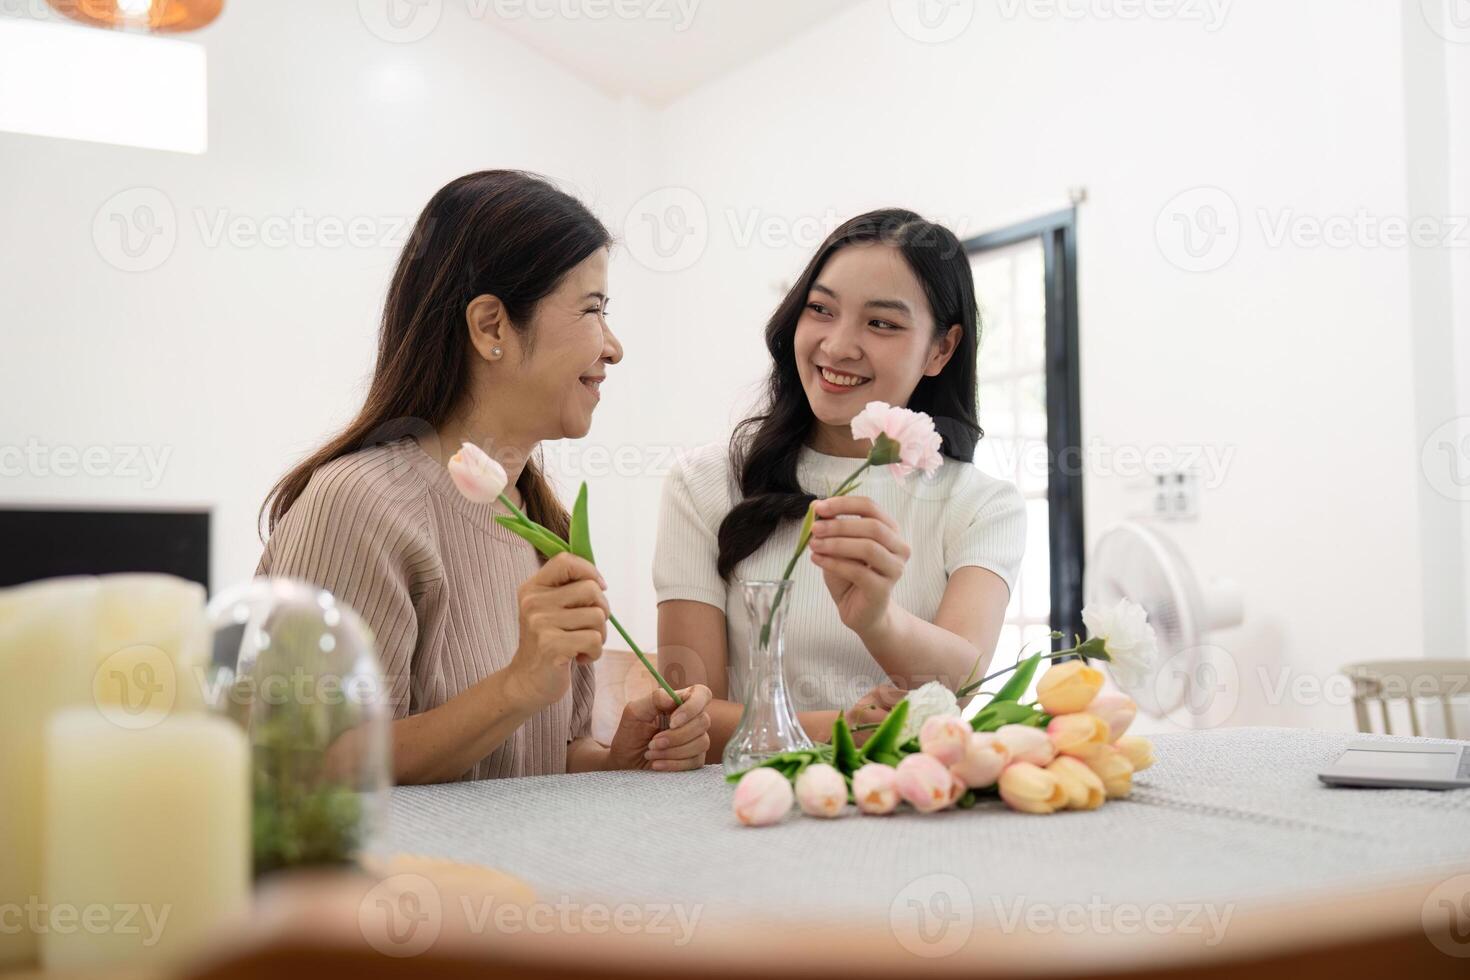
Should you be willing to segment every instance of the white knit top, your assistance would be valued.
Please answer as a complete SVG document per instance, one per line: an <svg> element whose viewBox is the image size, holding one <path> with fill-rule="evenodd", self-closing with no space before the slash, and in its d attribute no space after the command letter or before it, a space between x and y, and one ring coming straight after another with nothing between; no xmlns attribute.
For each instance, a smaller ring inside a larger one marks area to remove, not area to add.
<svg viewBox="0 0 1470 980"><path fill-rule="evenodd" d="M895 519L912 553L892 597L900 607L931 623L936 614L950 573L969 564L994 571L1012 589L1025 546L1026 516L1023 498L1012 484L986 475L972 465L947 458L932 479L917 475L897 481L886 468L868 471L855 493L871 497L882 511ZM676 466L664 485L653 575L658 601L693 600L714 606L725 612L731 700L744 700L750 631L739 580L778 580L795 546L800 522L784 522L758 550L738 564L728 584L717 573L717 532L722 521L740 496L730 465L727 442L696 449ZM856 635L842 624L818 567L811 563L808 553L797 563L786 598L785 675L797 711L844 708L888 677ZM860 459L831 456L804 449L798 461L798 483L809 492L822 495L834 489L862 463Z"/></svg>

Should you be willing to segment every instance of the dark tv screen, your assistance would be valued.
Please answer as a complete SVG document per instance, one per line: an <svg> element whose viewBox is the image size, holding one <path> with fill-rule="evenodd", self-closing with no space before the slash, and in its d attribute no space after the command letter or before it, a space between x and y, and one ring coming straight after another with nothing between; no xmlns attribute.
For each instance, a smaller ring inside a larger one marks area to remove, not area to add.
<svg viewBox="0 0 1470 980"><path fill-rule="evenodd" d="M206 511L55 509L0 509L0 587L65 575L95 575L128 572L168 573L209 587L210 513Z"/></svg>

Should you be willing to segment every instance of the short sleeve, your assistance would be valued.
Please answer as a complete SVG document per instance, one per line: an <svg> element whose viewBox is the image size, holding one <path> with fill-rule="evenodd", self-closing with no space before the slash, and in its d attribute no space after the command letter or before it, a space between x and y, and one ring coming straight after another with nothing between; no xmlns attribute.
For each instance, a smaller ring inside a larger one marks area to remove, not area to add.
<svg viewBox="0 0 1470 980"><path fill-rule="evenodd" d="M700 501L709 502L724 488L714 483L722 476L686 461L675 466L666 480L662 496L654 559L654 579L657 601L688 600L702 602L724 610L726 603L726 587L717 570L718 549L716 524L707 516L714 508L700 506Z"/></svg>
<svg viewBox="0 0 1470 980"><path fill-rule="evenodd" d="M394 720L410 715L413 663L420 632L415 600L423 595L438 564L413 516L416 508L410 502L383 499L370 486L354 480L350 470L326 467L319 471L271 535L257 573L299 579L321 587L356 611L373 633Z"/></svg>
<svg viewBox="0 0 1470 980"><path fill-rule="evenodd" d="M974 566L990 570L1003 579L1009 590L1013 592L1026 544L1027 516L1024 498L1013 484L984 476L977 470L970 469L968 484L957 497L945 535L945 572L951 576L959 567Z"/></svg>

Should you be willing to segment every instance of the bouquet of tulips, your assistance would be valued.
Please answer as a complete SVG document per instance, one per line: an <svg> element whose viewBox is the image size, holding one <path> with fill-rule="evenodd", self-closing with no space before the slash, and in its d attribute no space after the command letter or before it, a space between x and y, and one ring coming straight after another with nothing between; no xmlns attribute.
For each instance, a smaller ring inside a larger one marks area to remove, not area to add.
<svg viewBox="0 0 1470 980"><path fill-rule="evenodd" d="M1065 809L1091 810L1130 793L1133 775L1155 762L1149 740L1126 734L1137 707L1126 694L1102 692L1104 676L1090 661L1106 662L1114 676L1130 687L1148 672L1157 644L1141 607L1125 598L1111 609L1086 608L1082 615L1091 637L1066 650L1026 657L1015 666L951 691L935 681L920 687L898 703L860 749L843 715L837 718L830 743L781 754L729 779L738 782L733 801L735 816L746 826L770 825L784 819L796 801L806 815L831 818L845 814L850 801L864 814L890 814L904 802L919 814L974 806L983 796L996 795L1014 810L1042 815ZM1015 672L967 722L961 718L960 700L976 693L985 682ZM1034 701L1022 702L1042 661L1073 658L1050 666L1037 683Z"/></svg>

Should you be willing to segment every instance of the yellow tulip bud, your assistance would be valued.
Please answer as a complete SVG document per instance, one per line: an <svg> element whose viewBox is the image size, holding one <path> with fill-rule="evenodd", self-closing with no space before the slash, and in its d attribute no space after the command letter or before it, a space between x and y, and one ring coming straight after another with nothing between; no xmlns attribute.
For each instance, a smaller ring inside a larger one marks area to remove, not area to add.
<svg viewBox="0 0 1470 980"><path fill-rule="evenodd" d="M1037 700L1046 712L1053 715L1068 714L1083 711L1096 696L1103 685L1103 674L1079 659L1051 666L1043 675L1037 685Z"/></svg>
<svg viewBox="0 0 1470 980"><path fill-rule="evenodd" d="M1077 810L1094 810L1101 806L1106 796L1106 790L1100 778L1082 761L1074 757L1062 755L1045 768L1056 778L1068 795L1067 808Z"/></svg>
<svg viewBox="0 0 1470 980"><path fill-rule="evenodd" d="M1122 752L1110 745L1097 746L1083 761L1101 779L1108 799L1126 798L1131 791L1132 764Z"/></svg>
<svg viewBox="0 0 1470 980"><path fill-rule="evenodd" d="M1049 814L1066 805L1069 796L1053 774L1031 763L1017 762L1008 766L1001 774L998 785L1001 798L1013 809L1023 812L1039 814Z"/></svg>
<svg viewBox="0 0 1470 980"><path fill-rule="evenodd" d="M1135 736L1123 736L1114 743L1117 750L1123 754L1130 762L1134 772L1140 772L1150 767L1156 760L1152 744L1146 737Z"/></svg>
<svg viewBox="0 0 1470 980"><path fill-rule="evenodd" d="M1107 724L1095 716L1085 713L1075 713L1055 716L1048 725L1047 733L1058 753L1086 757L1097 747L1105 744L1109 730Z"/></svg>

